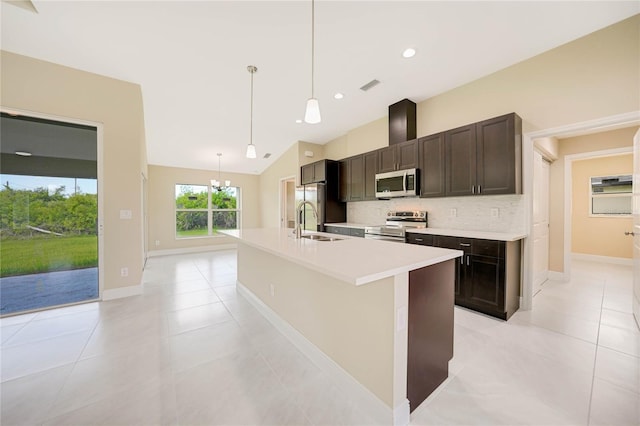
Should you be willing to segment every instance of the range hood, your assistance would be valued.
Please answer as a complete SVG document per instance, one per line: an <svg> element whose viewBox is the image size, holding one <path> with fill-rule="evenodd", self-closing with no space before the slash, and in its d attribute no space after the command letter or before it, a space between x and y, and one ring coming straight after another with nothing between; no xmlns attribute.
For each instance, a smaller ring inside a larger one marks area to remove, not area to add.
<svg viewBox="0 0 640 426"><path fill-rule="evenodd" d="M389 145L393 145L399 143L414 139L417 137L416 126L416 104L408 99L406 98L398 102L389 106Z"/></svg>

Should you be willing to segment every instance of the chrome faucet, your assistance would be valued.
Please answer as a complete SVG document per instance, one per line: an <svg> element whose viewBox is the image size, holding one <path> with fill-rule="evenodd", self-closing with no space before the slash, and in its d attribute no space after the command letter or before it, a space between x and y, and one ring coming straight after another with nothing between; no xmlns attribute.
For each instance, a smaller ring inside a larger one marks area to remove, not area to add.
<svg viewBox="0 0 640 426"><path fill-rule="evenodd" d="M295 235L296 239L301 238L302 234L302 222L301 218L303 206L307 203L311 208L312 212L316 220L318 220L317 212L315 206L311 202L307 201L303 201L296 207L296 218L297 222L295 230Z"/></svg>

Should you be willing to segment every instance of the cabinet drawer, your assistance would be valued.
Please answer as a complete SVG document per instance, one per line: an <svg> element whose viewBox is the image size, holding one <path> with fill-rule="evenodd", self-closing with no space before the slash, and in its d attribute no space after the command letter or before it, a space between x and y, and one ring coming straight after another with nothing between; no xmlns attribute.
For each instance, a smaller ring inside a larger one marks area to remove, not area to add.
<svg viewBox="0 0 640 426"><path fill-rule="evenodd" d="M407 233L407 242L411 244L417 244L422 245L433 246L434 244L434 237L433 235L429 235L414 233Z"/></svg>
<svg viewBox="0 0 640 426"><path fill-rule="evenodd" d="M487 256L497 258L504 258L504 250L505 244L501 241L474 239L472 247L472 253L476 255Z"/></svg>
<svg viewBox="0 0 640 426"><path fill-rule="evenodd" d="M365 229L357 228L348 228L350 232L349 235L357 237L361 237L364 238L365 231L363 230Z"/></svg>

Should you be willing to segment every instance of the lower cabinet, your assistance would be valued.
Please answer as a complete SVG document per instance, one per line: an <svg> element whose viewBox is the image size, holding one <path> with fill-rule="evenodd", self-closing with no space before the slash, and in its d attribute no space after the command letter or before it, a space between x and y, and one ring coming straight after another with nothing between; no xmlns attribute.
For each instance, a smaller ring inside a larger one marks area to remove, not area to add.
<svg viewBox="0 0 640 426"><path fill-rule="evenodd" d="M465 254L456 261L456 281L454 290L455 304L502 319L506 320L519 308L520 286L520 274L521 254L520 241L498 241L457 237L414 234L409 233L408 243L419 244L461 250Z"/></svg>
<svg viewBox="0 0 640 426"><path fill-rule="evenodd" d="M352 228L340 226L325 225L325 232L329 233L359 237L364 237L364 229L360 228Z"/></svg>

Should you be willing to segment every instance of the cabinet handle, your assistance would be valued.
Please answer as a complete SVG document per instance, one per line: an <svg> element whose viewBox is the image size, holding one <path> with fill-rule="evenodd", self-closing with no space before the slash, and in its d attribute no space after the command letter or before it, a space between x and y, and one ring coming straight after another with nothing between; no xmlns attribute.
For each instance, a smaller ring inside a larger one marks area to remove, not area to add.
<svg viewBox="0 0 640 426"><path fill-rule="evenodd" d="M421 242L424 240L421 238L415 238L415 241Z"/></svg>
<svg viewBox="0 0 640 426"><path fill-rule="evenodd" d="M472 194L475 194L475 185L472 185Z"/></svg>
<svg viewBox="0 0 640 426"><path fill-rule="evenodd" d="M466 247L470 247L472 245L468 243L460 243L460 246Z"/></svg>
<svg viewBox="0 0 640 426"><path fill-rule="evenodd" d="M464 256L461 256L460 259L460 264L463 265L464 263Z"/></svg>
<svg viewBox="0 0 640 426"><path fill-rule="evenodd" d="M478 194L482 193L481 192L481 185L478 185Z"/></svg>
<svg viewBox="0 0 640 426"><path fill-rule="evenodd" d="M469 260L470 256L467 256L467 266L469 266Z"/></svg>

